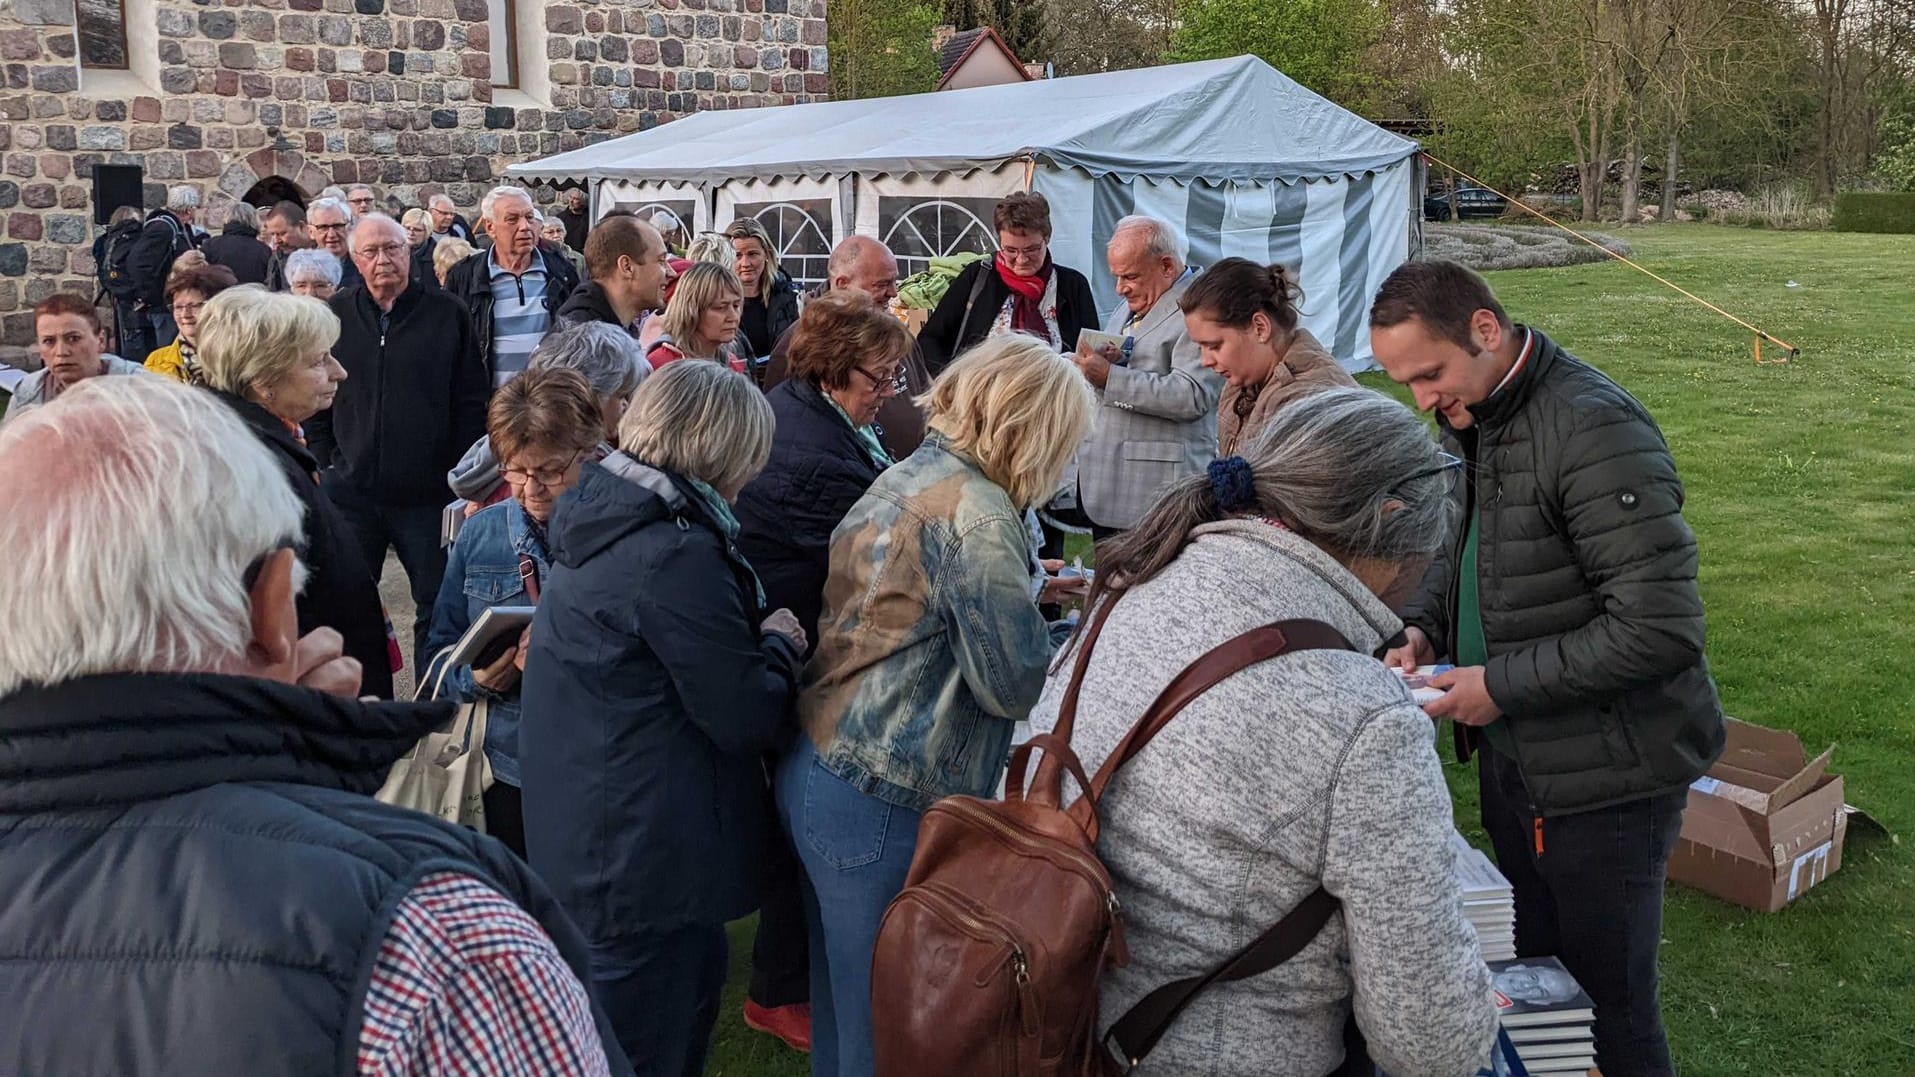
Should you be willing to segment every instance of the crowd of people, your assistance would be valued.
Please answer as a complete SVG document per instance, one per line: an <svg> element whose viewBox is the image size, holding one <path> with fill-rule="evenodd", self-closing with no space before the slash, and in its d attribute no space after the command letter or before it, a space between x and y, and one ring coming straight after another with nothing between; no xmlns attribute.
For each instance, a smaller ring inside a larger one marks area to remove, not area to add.
<svg viewBox="0 0 1915 1077"><path fill-rule="evenodd" d="M997 205L998 254L961 274L916 336L893 314L898 259L866 235L839 243L816 290L801 295L757 221L687 238L674 220L588 214L580 190L549 217L522 187L492 189L469 224L443 195L393 217L370 186L231 215L218 237L200 238L191 186L100 251L120 356L93 301L55 294L34 309L43 368L20 383L0 427L0 544L15 562L0 593L0 646L1 983L19 1003L0 1055L23 1072L272 1072L447 1073L702 1074L728 966L725 924L758 911L745 1023L809 1054L819 1077L873 1074L872 959L886 908L905 886L924 810L946 796L994 797L1017 739L1052 729L1069 695L1077 756L1096 768L1179 671L1238 632L1287 618L1323 621L1353 649L1300 652L1249 669L1193 701L1105 793L1098 846L1126 922L1130 962L1106 973L1098 1030L1164 983L1210 969L1321 885L1341 912L1287 964L1202 993L1156 1047L1147 1071L1319 1075L1373 1062L1395 1077L1472 1074L1490 1058L1497 1010L1459 892L1434 718L1479 762L1483 823L1515 891L1519 953L1558 956L1596 1002L1596 1052L1609 1077L1673 1073L1656 992L1662 888L1687 789L1723 745L1680 482L1655 422L1624 390L1503 309L1481 278L1449 262L1408 262L1384 282L1370 315L1375 359L1439 425L1356 381L1308 329L1294 271L1235 258L1192 266L1174 224L1132 215L1101 239L1122 305L1102 318L1084 273L1052 261L1049 205L1030 192ZM372 800L393 765L461 706L485 704L483 832ZM537 610L496 656L459 665L457 644L490 609ZM414 638L396 640L377 585L390 551L410 584ZM1396 673L1438 664L1440 699L1420 708ZM1070 675L1092 613L1102 634L1077 691ZM1095 540L1094 573L1063 561L1070 534ZM395 673L411 669L420 699L394 701Z"/></svg>

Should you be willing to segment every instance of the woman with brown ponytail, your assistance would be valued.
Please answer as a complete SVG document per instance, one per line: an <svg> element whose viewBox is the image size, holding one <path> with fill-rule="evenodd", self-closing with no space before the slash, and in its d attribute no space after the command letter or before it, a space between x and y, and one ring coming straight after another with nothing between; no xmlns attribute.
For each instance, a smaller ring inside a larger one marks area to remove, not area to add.
<svg viewBox="0 0 1915 1077"><path fill-rule="evenodd" d="M1227 384L1218 406L1219 455L1226 458L1239 452L1286 404L1307 393L1327 387L1355 387L1356 383L1312 333L1300 327L1297 302L1301 295L1294 274L1280 265L1264 266L1243 258L1226 258L1205 272L1190 285L1180 301L1189 336L1200 347L1202 365L1221 374Z"/></svg>

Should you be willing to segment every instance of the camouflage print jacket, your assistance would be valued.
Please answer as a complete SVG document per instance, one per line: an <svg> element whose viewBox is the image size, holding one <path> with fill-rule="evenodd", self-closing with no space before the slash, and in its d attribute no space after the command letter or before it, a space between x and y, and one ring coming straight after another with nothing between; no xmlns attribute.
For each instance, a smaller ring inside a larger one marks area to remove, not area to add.
<svg viewBox="0 0 1915 1077"><path fill-rule="evenodd" d="M944 437L932 431L914 455L884 472L833 533L819 638L798 705L800 719L826 767L870 795L918 811L947 794L990 795L1003 771L1014 723L1025 717L1041 691L1051 650L1046 624L1032 599L1029 540L1019 508L971 460L950 450Z"/></svg>

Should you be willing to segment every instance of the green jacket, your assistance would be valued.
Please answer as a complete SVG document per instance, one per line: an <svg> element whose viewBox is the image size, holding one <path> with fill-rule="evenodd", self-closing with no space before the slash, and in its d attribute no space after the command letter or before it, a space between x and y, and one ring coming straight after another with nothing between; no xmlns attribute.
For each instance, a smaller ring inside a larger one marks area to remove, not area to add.
<svg viewBox="0 0 1915 1077"><path fill-rule="evenodd" d="M1457 562L1470 509L1480 511L1478 574L1489 693L1505 715L1525 784L1540 813L1551 815L1594 809L1682 788L1706 771L1723 749L1722 709L1704 657L1705 623L1696 580L1698 558L1695 537L1682 517L1683 489L1662 434L1642 406L1613 381L1538 334L1534 356L1509 384L1471 410L1475 423L1461 432L1443 428L1445 443L1471 463L1459 526L1401 615L1428 634L1439 654L1452 653L1457 602Z"/></svg>

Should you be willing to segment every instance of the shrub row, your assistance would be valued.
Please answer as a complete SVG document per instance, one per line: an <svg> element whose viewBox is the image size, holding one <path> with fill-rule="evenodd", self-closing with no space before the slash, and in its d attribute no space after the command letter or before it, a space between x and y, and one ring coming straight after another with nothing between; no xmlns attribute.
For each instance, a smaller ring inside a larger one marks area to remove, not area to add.
<svg viewBox="0 0 1915 1077"><path fill-rule="evenodd" d="M1833 226L1836 231L1897 234L1915 234L1915 192L1872 192L1851 191L1838 193L1835 200Z"/></svg>

